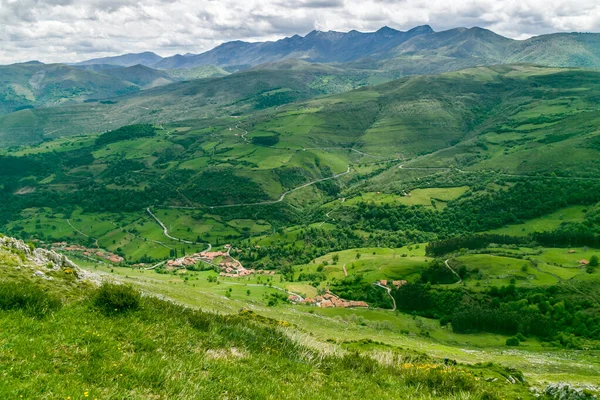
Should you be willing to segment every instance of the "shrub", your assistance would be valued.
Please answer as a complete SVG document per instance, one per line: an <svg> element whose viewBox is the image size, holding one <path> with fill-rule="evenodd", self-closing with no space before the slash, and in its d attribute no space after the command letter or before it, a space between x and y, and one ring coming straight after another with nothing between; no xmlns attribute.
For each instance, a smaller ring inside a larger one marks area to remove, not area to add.
<svg viewBox="0 0 600 400"><path fill-rule="evenodd" d="M0 284L0 310L21 310L28 315L36 317L41 317L60 308L62 302L57 298L47 293L33 283L26 283L6 282Z"/></svg>
<svg viewBox="0 0 600 400"><path fill-rule="evenodd" d="M120 285L105 283L97 291L93 299L94 305L104 312L108 314L125 312L139 309L140 306L141 296L140 292L128 285Z"/></svg>
<svg viewBox="0 0 600 400"><path fill-rule="evenodd" d="M506 340L506 345L509 346L519 346L520 342L520 340L516 337L511 337Z"/></svg>
<svg viewBox="0 0 600 400"><path fill-rule="evenodd" d="M192 314L188 316L188 321L192 327L201 331L209 331L211 324L211 319L209 314L197 311L192 313Z"/></svg>

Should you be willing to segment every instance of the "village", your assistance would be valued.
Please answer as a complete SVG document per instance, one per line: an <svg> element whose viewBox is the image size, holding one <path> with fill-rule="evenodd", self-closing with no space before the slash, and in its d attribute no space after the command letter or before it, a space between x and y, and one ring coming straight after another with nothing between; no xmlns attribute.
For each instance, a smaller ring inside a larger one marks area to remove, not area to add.
<svg viewBox="0 0 600 400"><path fill-rule="evenodd" d="M68 252L77 252L87 258L94 257L116 264L120 264L126 261L124 258L118 255L111 252L100 250L102 249L91 249L81 245L73 244L70 245L66 242L57 242L50 245L51 250L57 251Z"/></svg>
<svg viewBox="0 0 600 400"><path fill-rule="evenodd" d="M303 299L300 295L292 294L287 299L294 304L300 304L311 305L323 308L368 308L369 306L365 301L351 301L343 299L327 290L323 295L316 296L315 298L307 298Z"/></svg>
<svg viewBox="0 0 600 400"><path fill-rule="evenodd" d="M242 252L238 249L235 249L227 243L222 250L211 251L211 247L204 251L165 261L161 264L166 270L175 271L196 270L200 264L204 264L218 272L221 278L240 278L258 275L275 276L276 270L253 269L245 268L240 261L231 256L232 252ZM370 308L369 304L364 301L347 300L336 295L327 289L324 293L313 297L304 298L297 294L288 292L288 301L292 304L314 306L322 308ZM75 252L87 258L98 258L114 264L121 264L125 262L124 258L114 253L97 249L91 249L84 246L65 242L57 242L49 245L51 249L64 252ZM390 292L392 288L397 289L406 284L406 280L380 280L372 284ZM150 269L143 263L130 265L135 268L143 268Z"/></svg>

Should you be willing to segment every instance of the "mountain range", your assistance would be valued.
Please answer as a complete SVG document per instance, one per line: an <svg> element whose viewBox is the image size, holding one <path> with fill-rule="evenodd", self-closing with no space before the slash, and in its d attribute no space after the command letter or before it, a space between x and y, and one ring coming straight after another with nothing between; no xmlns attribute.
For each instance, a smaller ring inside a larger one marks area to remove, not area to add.
<svg viewBox="0 0 600 400"><path fill-rule="evenodd" d="M177 84L204 78L218 78L237 72L280 70L277 79L281 87L294 87L292 94L278 95L284 103L322 94L342 93L358 87L384 83L404 76L441 73L473 67L509 64L533 64L550 67L600 68L600 33L561 33L538 36L525 40L514 40L481 28L458 28L437 32L425 24L404 32L387 27L368 33L353 30L348 33L313 31L303 37L298 35L271 42L250 43L239 41L228 42L202 54L186 54L163 58L151 52L93 59L76 64L44 64L36 61L0 67L0 116L34 108L61 107L104 100L124 104L143 102L145 108L136 108L116 117L114 121L130 122L144 120L139 114L151 110L163 110L163 118L173 120L172 112L191 109L189 105L179 106L181 98L165 103L163 93L169 98L183 88L195 93L196 87L205 87L204 83ZM22 130L23 112L3 120L2 131ZM273 88L267 74L249 74L268 90ZM207 93L215 93L217 87L228 87L234 79L206 84L213 88ZM28 125L35 124L36 136L43 130L39 120L26 119ZM81 128L87 129L104 127L106 122L90 124L86 122ZM136 92L152 90L160 86L166 86L165 91L152 91L130 98ZM201 108L225 105L219 102L203 104ZM297 79L309 79L302 85L297 85ZM150 98L159 99L150 104L144 100ZM292 85L284 84L285 79L295 81ZM68 129L60 125L51 131ZM196 117L209 114L195 112Z"/></svg>
<svg viewBox="0 0 600 400"><path fill-rule="evenodd" d="M201 65L214 65L234 71L281 60L295 58L310 62L348 64L354 67L375 67L402 71L420 59L434 56L434 62L442 58L448 67L514 63L537 63L549 66L570 67L600 67L600 34L580 33L563 33L543 35L524 40L509 39L484 28L456 28L436 33L428 24L405 31L399 31L385 26L375 32L364 33L353 30L346 33L331 31L325 32L315 30L303 37L296 35L275 41L253 43L241 41L227 42L201 54L176 55L164 58L150 52L117 56L84 61L76 65L106 64L128 66L139 64L158 69L189 68Z"/></svg>

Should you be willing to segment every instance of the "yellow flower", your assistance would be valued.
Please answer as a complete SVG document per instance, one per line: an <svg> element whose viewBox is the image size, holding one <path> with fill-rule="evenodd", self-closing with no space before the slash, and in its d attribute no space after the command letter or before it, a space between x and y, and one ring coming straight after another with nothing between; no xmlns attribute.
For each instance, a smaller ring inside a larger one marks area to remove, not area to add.
<svg viewBox="0 0 600 400"><path fill-rule="evenodd" d="M87 397L89 396L89 394L86 390L86 392L84 392L84 396Z"/></svg>

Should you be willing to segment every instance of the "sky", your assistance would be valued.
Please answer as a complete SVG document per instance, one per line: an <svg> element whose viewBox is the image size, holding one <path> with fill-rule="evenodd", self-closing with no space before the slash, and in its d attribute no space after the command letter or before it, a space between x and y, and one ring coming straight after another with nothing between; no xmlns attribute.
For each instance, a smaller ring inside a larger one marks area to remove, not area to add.
<svg viewBox="0 0 600 400"><path fill-rule="evenodd" d="M363 31L374 31L383 26L406 30L418 25L428 24L436 31L462 26L467 27L480 26L510 38L521 39L552 32L600 32L600 1L594 0L319 0L0 0L0 64L36 60L44 62L74 62L97 57L109 56L132 52L153 51L162 56L207 51L221 43L233 40L257 41L274 40L296 34L304 35L312 30Z"/></svg>

